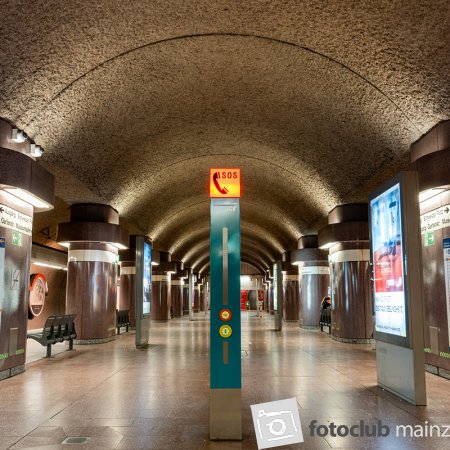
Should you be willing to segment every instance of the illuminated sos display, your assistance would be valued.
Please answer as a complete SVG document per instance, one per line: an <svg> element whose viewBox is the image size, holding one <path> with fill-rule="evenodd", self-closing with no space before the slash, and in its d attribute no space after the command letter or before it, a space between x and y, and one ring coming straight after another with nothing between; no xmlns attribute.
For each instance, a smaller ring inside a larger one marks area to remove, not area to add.
<svg viewBox="0 0 450 450"><path fill-rule="evenodd" d="M241 194L240 185L240 169L236 168L210 168L210 198L240 198Z"/></svg>

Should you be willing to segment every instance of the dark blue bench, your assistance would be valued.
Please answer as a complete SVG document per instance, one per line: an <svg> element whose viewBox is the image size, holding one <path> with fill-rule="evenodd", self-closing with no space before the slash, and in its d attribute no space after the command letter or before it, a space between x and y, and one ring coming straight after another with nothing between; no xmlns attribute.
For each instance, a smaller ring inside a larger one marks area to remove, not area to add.
<svg viewBox="0 0 450 450"><path fill-rule="evenodd" d="M27 338L32 339L40 343L42 346L47 347L47 352L46 357L51 358L51 346L57 343L67 341L69 342L69 350L73 350L73 340L77 338L74 321L75 317L75 314L70 314L68 315L49 316L47 319L42 331L38 333L31 333L27 334Z"/></svg>

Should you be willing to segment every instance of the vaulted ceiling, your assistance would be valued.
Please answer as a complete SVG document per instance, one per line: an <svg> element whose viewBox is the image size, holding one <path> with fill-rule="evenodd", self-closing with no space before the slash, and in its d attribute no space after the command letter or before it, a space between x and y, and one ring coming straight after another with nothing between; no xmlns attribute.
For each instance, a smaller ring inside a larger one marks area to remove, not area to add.
<svg viewBox="0 0 450 450"><path fill-rule="evenodd" d="M35 240L43 229L65 219L68 204L89 201L106 203L116 208L131 231L150 235L156 247L173 253L173 257L199 269L208 270L209 237L208 167L240 167L243 179L241 210L243 260L263 269L282 252L296 247L299 236L316 231L334 205L365 200L369 190L408 164L410 144L439 121L450 118L450 3L445 0L414 1L325 1L273 0L219 1L117 0L3 1L0 25L0 116L13 121L46 150L42 162L56 177L57 204L54 211L35 215Z"/></svg>

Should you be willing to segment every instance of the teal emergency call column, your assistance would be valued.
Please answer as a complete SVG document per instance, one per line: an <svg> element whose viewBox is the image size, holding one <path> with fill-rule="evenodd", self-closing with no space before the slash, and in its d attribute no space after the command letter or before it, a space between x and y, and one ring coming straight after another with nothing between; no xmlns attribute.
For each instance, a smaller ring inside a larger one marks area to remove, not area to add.
<svg viewBox="0 0 450 450"><path fill-rule="evenodd" d="M211 313L210 328L210 386L211 390L210 405L210 440L242 440L241 373L241 328L240 305L240 209L239 198L211 198L210 262L210 309Z"/></svg>

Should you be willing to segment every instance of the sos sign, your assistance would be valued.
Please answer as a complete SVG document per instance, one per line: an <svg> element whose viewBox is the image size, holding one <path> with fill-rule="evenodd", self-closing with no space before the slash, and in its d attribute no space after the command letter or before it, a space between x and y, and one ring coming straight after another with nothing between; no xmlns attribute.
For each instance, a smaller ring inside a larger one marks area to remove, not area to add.
<svg viewBox="0 0 450 450"><path fill-rule="evenodd" d="M234 168L210 168L210 198L240 198L240 169Z"/></svg>

